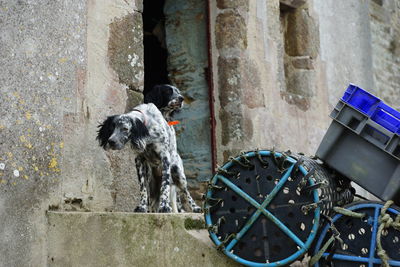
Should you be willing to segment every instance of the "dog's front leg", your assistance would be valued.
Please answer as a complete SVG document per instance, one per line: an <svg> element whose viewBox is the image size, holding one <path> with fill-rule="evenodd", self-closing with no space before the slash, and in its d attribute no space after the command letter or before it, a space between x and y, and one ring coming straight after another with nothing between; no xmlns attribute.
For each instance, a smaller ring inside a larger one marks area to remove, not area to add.
<svg viewBox="0 0 400 267"><path fill-rule="evenodd" d="M170 156L168 155L161 155L162 167L162 173L161 190L159 212L165 213L170 212L172 211L170 198L171 182L171 172L170 167L171 165L170 160Z"/></svg>
<svg viewBox="0 0 400 267"><path fill-rule="evenodd" d="M144 159L139 157L135 159L136 167L140 190L140 201L139 205L135 208L134 212L148 212L148 203L147 182L147 172L145 164L143 160Z"/></svg>

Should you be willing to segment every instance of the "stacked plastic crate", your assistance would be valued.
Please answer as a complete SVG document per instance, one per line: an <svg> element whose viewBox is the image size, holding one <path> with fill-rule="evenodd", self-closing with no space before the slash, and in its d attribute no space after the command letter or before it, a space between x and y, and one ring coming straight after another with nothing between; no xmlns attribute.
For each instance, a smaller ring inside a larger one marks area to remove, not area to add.
<svg viewBox="0 0 400 267"><path fill-rule="evenodd" d="M331 113L332 122L323 139L316 153L316 155L332 168L341 173L367 190L381 199L386 200L393 199L399 206L400 194L400 113L387 105L379 98L354 85L350 85Z"/></svg>
<svg viewBox="0 0 400 267"><path fill-rule="evenodd" d="M369 201L355 202L345 206L345 210L335 209L336 215L324 225L317 239L313 257L310 264L317 267L330 265L339 266L400 266L400 208L394 206L392 200L399 206L400 202L400 113L387 105L379 98L354 85L350 85L334 109L331 114L332 122L325 135L317 151L316 155L331 167L387 203Z"/></svg>

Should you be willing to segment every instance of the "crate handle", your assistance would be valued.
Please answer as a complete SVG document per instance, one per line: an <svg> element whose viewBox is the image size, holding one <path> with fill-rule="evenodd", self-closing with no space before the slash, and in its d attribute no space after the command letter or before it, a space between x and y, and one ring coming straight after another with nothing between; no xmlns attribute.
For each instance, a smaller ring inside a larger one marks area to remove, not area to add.
<svg viewBox="0 0 400 267"><path fill-rule="evenodd" d="M387 105L382 103L380 107L375 111L376 114L379 110L392 117L400 120L400 112L399 112L396 110Z"/></svg>

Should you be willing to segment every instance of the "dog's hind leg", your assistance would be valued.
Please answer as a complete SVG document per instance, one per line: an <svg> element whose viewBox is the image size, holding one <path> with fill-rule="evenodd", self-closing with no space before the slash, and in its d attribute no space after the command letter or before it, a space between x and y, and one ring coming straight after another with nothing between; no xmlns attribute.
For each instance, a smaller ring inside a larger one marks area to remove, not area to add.
<svg viewBox="0 0 400 267"><path fill-rule="evenodd" d="M167 213L172 211L170 200L171 181L170 156L165 154L161 156L162 168L161 190L159 210L158 211L163 213Z"/></svg>
<svg viewBox="0 0 400 267"><path fill-rule="evenodd" d="M191 196L189 191L188 190L186 177L184 173L183 168L176 165L171 166L171 172L173 176L174 181L178 187L180 192L179 196L182 203L181 204L187 211L191 211L197 213L201 212L201 209L196 203Z"/></svg>
<svg viewBox="0 0 400 267"><path fill-rule="evenodd" d="M143 159L138 157L135 160L136 167L140 190L140 200L139 205L135 208L134 212L148 212L149 202L148 203L147 182L147 178L148 172L147 167L144 162Z"/></svg>

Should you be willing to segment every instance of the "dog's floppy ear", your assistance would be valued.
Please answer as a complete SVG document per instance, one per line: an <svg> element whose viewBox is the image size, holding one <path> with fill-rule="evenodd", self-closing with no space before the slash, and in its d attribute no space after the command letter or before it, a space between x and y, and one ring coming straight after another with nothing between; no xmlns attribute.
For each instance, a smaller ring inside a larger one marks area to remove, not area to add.
<svg viewBox="0 0 400 267"><path fill-rule="evenodd" d="M138 119L132 119L132 124L130 136L131 142L134 147L142 150L144 149L146 145L146 140L144 140L150 136L150 135L148 130L144 123Z"/></svg>
<svg viewBox="0 0 400 267"><path fill-rule="evenodd" d="M155 85L153 88L144 95L144 103L153 103L159 109L160 109L168 105L168 96L166 95L168 92L168 88L164 85Z"/></svg>
<svg viewBox="0 0 400 267"><path fill-rule="evenodd" d="M100 128L97 132L99 133L98 134L96 138L99 142L100 146L101 146L104 148L105 148L109 138L112 134L114 131L115 127L114 120L117 116L118 115L108 116L107 118L102 124L98 125L98 128Z"/></svg>

